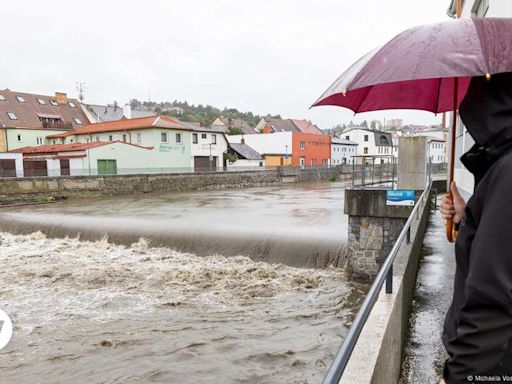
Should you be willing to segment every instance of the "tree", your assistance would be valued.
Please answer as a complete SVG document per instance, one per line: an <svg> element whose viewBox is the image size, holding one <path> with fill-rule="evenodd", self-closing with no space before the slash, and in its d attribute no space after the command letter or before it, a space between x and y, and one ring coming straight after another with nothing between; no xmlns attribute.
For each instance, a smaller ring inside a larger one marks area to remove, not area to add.
<svg viewBox="0 0 512 384"><path fill-rule="evenodd" d="M361 124L362 127L367 129L368 128L368 124L366 120L364 120Z"/></svg>
<svg viewBox="0 0 512 384"><path fill-rule="evenodd" d="M243 134L243 132L241 128L232 126L229 126L227 131L228 135L238 135Z"/></svg>
<svg viewBox="0 0 512 384"><path fill-rule="evenodd" d="M377 125L375 120L374 119L371 123L371 126L370 126L372 130L373 130L377 129Z"/></svg>

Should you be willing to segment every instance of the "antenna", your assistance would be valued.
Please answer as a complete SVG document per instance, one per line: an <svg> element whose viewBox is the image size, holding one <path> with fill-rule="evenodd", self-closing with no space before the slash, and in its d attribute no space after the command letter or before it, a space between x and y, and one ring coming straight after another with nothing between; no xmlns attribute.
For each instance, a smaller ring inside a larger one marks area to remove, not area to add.
<svg viewBox="0 0 512 384"><path fill-rule="evenodd" d="M86 83L84 82L76 82L76 89L78 92L78 98L81 104L85 98L84 93L86 86L85 87Z"/></svg>

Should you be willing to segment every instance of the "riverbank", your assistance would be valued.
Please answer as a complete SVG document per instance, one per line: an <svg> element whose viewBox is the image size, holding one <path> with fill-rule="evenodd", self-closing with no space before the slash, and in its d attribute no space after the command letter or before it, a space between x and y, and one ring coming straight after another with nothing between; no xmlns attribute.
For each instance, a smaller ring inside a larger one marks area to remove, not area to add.
<svg viewBox="0 0 512 384"><path fill-rule="evenodd" d="M280 167L274 170L231 172L210 172L188 173L92 176L13 178L0 178L0 205L14 205L53 202L73 198L153 193L243 188L315 181L347 179L351 173L342 174L340 168L316 168Z"/></svg>

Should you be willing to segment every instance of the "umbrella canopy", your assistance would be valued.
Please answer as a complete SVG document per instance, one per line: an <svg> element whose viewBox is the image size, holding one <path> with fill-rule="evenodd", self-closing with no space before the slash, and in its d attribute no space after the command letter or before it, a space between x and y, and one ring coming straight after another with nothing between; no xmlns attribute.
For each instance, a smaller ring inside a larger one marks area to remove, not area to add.
<svg viewBox="0 0 512 384"><path fill-rule="evenodd" d="M461 19L411 28L398 35L385 45L366 54L341 75L312 106L332 105L350 108L354 113L387 109L415 109L438 113L454 110L454 79L458 77L457 108L464 97L472 77L508 72L512 72L512 18L474 18L472 19Z"/></svg>

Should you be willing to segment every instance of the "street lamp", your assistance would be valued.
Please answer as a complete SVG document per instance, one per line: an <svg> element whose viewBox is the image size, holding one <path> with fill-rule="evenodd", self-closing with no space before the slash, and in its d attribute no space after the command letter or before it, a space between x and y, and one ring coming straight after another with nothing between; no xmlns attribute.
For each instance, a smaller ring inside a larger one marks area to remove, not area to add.
<svg viewBox="0 0 512 384"><path fill-rule="evenodd" d="M285 165L289 165L287 164L288 162L288 145L285 145Z"/></svg>
<svg viewBox="0 0 512 384"><path fill-rule="evenodd" d="M209 146L209 153L210 151L209 158L210 170L211 172L213 168L212 164L213 162L212 149L212 144L210 141Z"/></svg>

